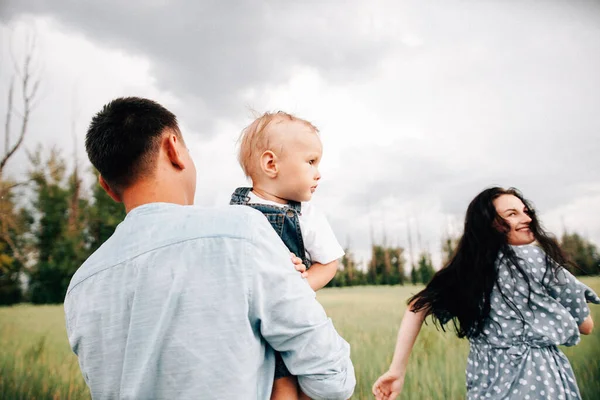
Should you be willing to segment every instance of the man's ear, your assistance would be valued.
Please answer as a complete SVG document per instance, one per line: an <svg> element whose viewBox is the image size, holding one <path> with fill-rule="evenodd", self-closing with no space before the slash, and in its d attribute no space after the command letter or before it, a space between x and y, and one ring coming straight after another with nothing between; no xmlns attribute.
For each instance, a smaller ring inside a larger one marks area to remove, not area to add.
<svg viewBox="0 0 600 400"><path fill-rule="evenodd" d="M163 140L163 145L165 149L166 154L170 161L173 166L181 170L185 169L186 165L182 156L181 151L185 147L182 142L182 139L175 134L170 132L168 136Z"/></svg>
<svg viewBox="0 0 600 400"><path fill-rule="evenodd" d="M98 179L101 186L112 199L116 202L121 203L122 201L121 196L115 191L111 188L101 175L99 175Z"/></svg>
<svg viewBox="0 0 600 400"><path fill-rule="evenodd" d="M264 174L265 174L270 178L276 178L278 174L278 158L272 151L268 150L261 155L260 160L260 167Z"/></svg>

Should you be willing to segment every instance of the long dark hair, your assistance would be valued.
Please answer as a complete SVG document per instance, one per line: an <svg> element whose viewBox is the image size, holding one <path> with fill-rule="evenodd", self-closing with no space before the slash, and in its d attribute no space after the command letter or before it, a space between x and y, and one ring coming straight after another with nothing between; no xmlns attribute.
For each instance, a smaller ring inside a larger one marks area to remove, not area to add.
<svg viewBox="0 0 600 400"><path fill-rule="evenodd" d="M505 189L498 187L493 187L483 191L472 200L466 212L463 234L452 257L444 267L438 271L424 289L408 300L413 312L424 310L433 317L434 323L444 329L445 324L451 320L458 337L475 337L482 333L484 323L490 312L490 296L495 284L508 305L524 318L512 301L510 296L506 296L497 282L498 278L497 263L499 256L506 258L526 280L530 294L531 289L528 276L522 268L515 253L509 245L506 238L511 226L497 213L493 201L501 195L514 195L522 201L531 220L529 227L541 249L545 252L547 268L545 274L555 274L561 266L569 263L554 237L547 233L541 225L530 202L526 200L516 188Z"/></svg>

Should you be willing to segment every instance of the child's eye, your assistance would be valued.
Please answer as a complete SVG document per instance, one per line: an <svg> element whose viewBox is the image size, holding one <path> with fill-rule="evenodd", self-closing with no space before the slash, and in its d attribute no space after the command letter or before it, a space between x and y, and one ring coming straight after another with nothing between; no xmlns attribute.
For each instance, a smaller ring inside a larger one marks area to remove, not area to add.
<svg viewBox="0 0 600 400"><path fill-rule="evenodd" d="M312 165L315 161L316 160L309 160L309 164Z"/></svg>

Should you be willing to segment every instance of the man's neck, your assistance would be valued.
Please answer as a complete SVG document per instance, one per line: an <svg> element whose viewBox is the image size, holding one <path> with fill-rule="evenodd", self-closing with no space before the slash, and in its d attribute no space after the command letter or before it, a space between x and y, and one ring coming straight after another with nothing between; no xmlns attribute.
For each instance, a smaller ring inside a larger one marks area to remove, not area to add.
<svg viewBox="0 0 600 400"><path fill-rule="evenodd" d="M133 185L124 191L122 197L122 201L125 207L127 214L135 208L145 204L156 203L170 203L182 205L193 205L194 198L188 199L184 192L171 185L165 184L161 184L156 181L143 181Z"/></svg>

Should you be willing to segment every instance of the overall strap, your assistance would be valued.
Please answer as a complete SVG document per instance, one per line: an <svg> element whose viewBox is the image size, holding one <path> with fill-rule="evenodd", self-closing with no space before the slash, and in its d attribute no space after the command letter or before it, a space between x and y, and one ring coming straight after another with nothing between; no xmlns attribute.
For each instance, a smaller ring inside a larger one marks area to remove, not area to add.
<svg viewBox="0 0 600 400"><path fill-rule="evenodd" d="M288 206L290 208L300 215L301 215L301 203L299 202L293 201L289 201Z"/></svg>
<svg viewBox="0 0 600 400"><path fill-rule="evenodd" d="M238 187L233 193L230 201L230 205L245 205L250 201L250 197L248 195L252 189L253 188L247 187Z"/></svg>

